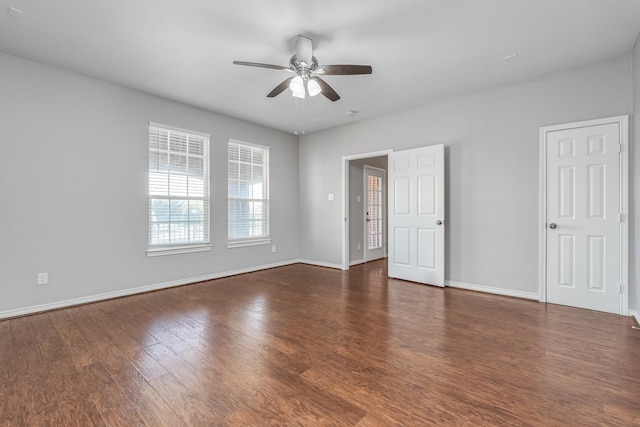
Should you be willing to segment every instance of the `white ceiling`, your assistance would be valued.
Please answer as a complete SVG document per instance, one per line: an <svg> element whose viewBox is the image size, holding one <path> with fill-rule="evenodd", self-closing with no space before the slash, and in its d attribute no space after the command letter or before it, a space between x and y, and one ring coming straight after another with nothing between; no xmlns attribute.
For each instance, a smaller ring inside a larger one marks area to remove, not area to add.
<svg viewBox="0 0 640 427"><path fill-rule="evenodd" d="M640 0L196 0L0 0L0 51L289 132L303 131L307 133L408 108L428 101L540 75L629 53L640 31ZM324 77L343 98L334 103L321 96L298 101L287 91L270 100L265 95L290 74L281 71L232 65L233 60L287 65L299 33L314 39L314 53L320 64L372 64L373 75ZM10 7L24 12L18 18L8 14ZM517 58L505 61L503 57L517 52ZM357 112L352 118L344 114L349 110Z"/></svg>

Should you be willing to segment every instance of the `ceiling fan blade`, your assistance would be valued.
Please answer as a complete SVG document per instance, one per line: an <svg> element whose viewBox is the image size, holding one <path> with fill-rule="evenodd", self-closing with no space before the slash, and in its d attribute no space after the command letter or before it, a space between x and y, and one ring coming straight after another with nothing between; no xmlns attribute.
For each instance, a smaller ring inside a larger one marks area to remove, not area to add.
<svg viewBox="0 0 640 427"><path fill-rule="evenodd" d="M368 65L322 65L317 68L315 72L319 74L330 75L353 75L368 74L372 74L372 67ZM320 71L324 69L324 72Z"/></svg>
<svg viewBox="0 0 640 427"><path fill-rule="evenodd" d="M340 97L337 93L330 85L320 78L318 77L313 77L312 79L316 81L319 85L321 89L321 93L327 98L333 102L334 102L340 99Z"/></svg>
<svg viewBox="0 0 640 427"><path fill-rule="evenodd" d="M274 97L278 95L288 88L291 81L295 76L287 79L274 88L267 96L268 97Z"/></svg>
<svg viewBox="0 0 640 427"><path fill-rule="evenodd" d="M251 62L239 61L233 61L233 64L237 65L250 66L255 67L266 68L280 70L292 71L289 67L269 64Z"/></svg>
<svg viewBox="0 0 640 427"><path fill-rule="evenodd" d="M312 64L312 41L310 38L300 35L299 35L296 42L296 58L298 62L303 62L309 66Z"/></svg>

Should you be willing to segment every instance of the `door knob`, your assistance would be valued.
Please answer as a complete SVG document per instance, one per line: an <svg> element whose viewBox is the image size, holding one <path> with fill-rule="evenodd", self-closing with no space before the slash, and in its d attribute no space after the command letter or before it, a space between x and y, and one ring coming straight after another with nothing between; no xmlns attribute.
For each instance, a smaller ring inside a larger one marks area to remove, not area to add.
<svg viewBox="0 0 640 427"><path fill-rule="evenodd" d="M550 229L555 229L557 228L557 224L553 223L550 223L549 226Z"/></svg>
<svg viewBox="0 0 640 427"><path fill-rule="evenodd" d="M436 223L438 225L442 225L443 223L443 221L439 220L437 220Z"/></svg>

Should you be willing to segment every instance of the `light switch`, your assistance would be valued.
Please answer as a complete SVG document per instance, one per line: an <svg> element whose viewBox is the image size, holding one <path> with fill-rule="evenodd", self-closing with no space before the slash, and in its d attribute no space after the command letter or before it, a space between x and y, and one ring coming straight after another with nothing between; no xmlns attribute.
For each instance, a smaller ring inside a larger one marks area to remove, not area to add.
<svg viewBox="0 0 640 427"><path fill-rule="evenodd" d="M328 199L329 201L333 201L334 199L334 193L329 193L328 195Z"/></svg>

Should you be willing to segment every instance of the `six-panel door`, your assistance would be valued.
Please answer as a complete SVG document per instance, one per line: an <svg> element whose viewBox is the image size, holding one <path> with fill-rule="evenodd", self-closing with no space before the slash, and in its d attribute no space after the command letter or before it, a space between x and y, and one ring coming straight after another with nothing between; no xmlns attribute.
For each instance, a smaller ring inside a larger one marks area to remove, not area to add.
<svg viewBox="0 0 640 427"><path fill-rule="evenodd" d="M389 257L388 264L389 276L431 285L444 286L444 221L445 217L444 206L444 145L431 146L395 152L389 155Z"/></svg>
<svg viewBox="0 0 640 427"><path fill-rule="evenodd" d="M546 139L547 171L547 302L615 313L620 313L619 287L621 282L620 261L620 131L618 123L612 123L549 132Z"/></svg>

